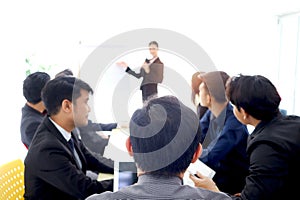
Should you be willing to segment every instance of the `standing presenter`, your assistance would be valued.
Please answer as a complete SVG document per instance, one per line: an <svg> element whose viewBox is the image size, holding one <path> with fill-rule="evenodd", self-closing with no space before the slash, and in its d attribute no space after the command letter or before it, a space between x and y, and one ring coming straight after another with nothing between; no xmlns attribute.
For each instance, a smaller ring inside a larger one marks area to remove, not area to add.
<svg viewBox="0 0 300 200"><path fill-rule="evenodd" d="M125 62L118 62L117 65L126 68L126 72L131 75L137 78L143 78L140 88L142 92L142 99L144 103L146 101L153 97L156 97L158 92L157 87L158 83L162 83L163 77L164 64L161 62L158 56L158 43L155 41L151 41L149 44L149 50L152 57L151 59L145 59L145 61L141 67L139 73L137 73L130 68Z"/></svg>

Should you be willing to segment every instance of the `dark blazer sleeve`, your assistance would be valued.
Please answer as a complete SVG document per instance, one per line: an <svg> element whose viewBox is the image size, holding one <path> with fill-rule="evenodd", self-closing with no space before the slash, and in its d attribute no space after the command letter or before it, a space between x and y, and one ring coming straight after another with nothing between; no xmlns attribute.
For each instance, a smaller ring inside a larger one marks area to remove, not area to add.
<svg viewBox="0 0 300 200"><path fill-rule="evenodd" d="M141 69L139 73L137 73L134 71L130 69L132 68L128 67L127 66L126 71L127 73L139 79L139 78L143 77L144 73L144 70Z"/></svg>
<svg viewBox="0 0 300 200"><path fill-rule="evenodd" d="M117 126L117 123L109 123L107 124L99 123L100 130L105 131L112 131L113 128L114 130Z"/></svg>
<svg viewBox="0 0 300 200"><path fill-rule="evenodd" d="M97 131L110 131L115 128L117 127L117 123L101 124L103 123L93 123L90 119L89 122L87 126L77 128L80 135L81 140L85 146L87 148L92 152L103 155L104 153L105 147L106 147L108 143L108 139L104 138L103 138L97 134ZM99 157L100 161L103 162L102 157ZM104 157L104 161L106 161L105 159Z"/></svg>
<svg viewBox="0 0 300 200"><path fill-rule="evenodd" d="M93 122L90 120L88 120L88 125L83 127L79 127L77 128L81 131L80 132L84 133L88 131L110 131L115 128L117 127L117 123L106 123L108 124L98 123Z"/></svg>

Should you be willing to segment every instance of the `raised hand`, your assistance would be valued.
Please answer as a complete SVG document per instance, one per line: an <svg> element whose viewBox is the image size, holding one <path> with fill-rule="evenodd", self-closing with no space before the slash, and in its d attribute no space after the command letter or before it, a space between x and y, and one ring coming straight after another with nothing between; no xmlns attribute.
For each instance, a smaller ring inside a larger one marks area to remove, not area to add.
<svg viewBox="0 0 300 200"><path fill-rule="evenodd" d="M126 63L123 61L119 62L116 63L116 64L121 67L126 68L128 67L127 63Z"/></svg>

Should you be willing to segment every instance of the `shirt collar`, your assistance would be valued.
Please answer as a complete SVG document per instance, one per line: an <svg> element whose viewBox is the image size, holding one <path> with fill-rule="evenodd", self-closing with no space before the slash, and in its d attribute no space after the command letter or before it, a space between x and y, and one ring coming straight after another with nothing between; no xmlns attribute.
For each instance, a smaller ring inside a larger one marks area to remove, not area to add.
<svg viewBox="0 0 300 200"><path fill-rule="evenodd" d="M161 184L167 183L166 184L178 185L182 185L182 179L178 178L180 177L174 176L159 175L149 174L143 174L138 177L138 184L151 183L153 183L157 182Z"/></svg>
<svg viewBox="0 0 300 200"><path fill-rule="evenodd" d="M230 109L230 105L228 103L221 112L218 117L215 117L211 111L211 115L210 120L215 122L218 126L223 126L225 122L227 111L228 110Z"/></svg>
<svg viewBox="0 0 300 200"><path fill-rule="evenodd" d="M67 142L71 139L71 134L72 133L68 132L56 123L49 117L49 119L59 131L65 139Z"/></svg>

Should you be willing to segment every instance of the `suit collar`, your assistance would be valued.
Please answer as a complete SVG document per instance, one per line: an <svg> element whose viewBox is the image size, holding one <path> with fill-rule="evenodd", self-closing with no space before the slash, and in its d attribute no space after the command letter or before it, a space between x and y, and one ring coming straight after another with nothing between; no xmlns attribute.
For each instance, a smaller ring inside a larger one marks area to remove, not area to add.
<svg viewBox="0 0 300 200"><path fill-rule="evenodd" d="M71 138L71 134L72 133L68 132L54 121L50 118L52 117L49 117L49 119L54 125L62 135L65 139L67 141L69 141Z"/></svg>
<svg viewBox="0 0 300 200"><path fill-rule="evenodd" d="M44 119L43 123L49 131L50 132L62 143L64 144L67 149L69 154L73 157L75 164L76 162L75 158L74 156L67 142L67 141L62 135L52 122L51 122L49 118L50 117L49 115ZM74 147L75 147L78 154L81 160L82 164L82 169L85 173L86 169L86 160L82 151L81 150L80 145L79 147L79 142L76 136L73 132L71 132L71 136L74 140ZM79 166L77 166L78 168L79 170Z"/></svg>

